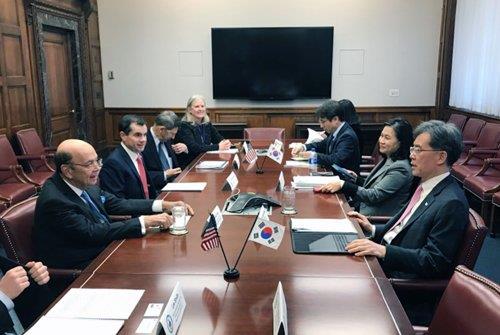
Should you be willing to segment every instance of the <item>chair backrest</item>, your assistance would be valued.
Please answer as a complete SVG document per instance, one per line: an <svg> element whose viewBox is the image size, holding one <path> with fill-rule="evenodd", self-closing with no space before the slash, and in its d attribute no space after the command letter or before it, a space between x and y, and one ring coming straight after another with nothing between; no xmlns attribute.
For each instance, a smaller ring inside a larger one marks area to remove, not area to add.
<svg viewBox="0 0 500 335"><path fill-rule="evenodd" d="M33 197L12 206L0 214L0 240L8 257L22 264L24 264L29 261L35 259L32 241L32 229L34 222L34 216L36 201L38 197Z"/></svg>
<svg viewBox="0 0 500 335"><path fill-rule="evenodd" d="M15 154L10 143L5 134L0 134L0 156L1 158L0 165L4 166L13 165L18 165L17 159ZM8 179L12 178L12 173L9 171L0 171L0 183Z"/></svg>
<svg viewBox="0 0 500 335"><path fill-rule="evenodd" d="M457 255L455 263L457 265L463 265L469 268L474 268L475 264L488 231L487 227L484 223L484 221L480 215L472 209L469 209L469 223L466 229L461 247Z"/></svg>
<svg viewBox="0 0 500 335"><path fill-rule="evenodd" d="M283 142L285 138L285 128L244 128L244 140L260 140L265 141L263 140L274 141L276 138Z"/></svg>
<svg viewBox="0 0 500 335"><path fill-rule="evenodd" d="M497 148L500 142L500 123L491 123L487 122L482 129L477 140L476 148L484 148L493 149Z"/></svg>
<svg viewBox="0 0 500 335"><path fill-rule="evenodd" d="M467 116L462 114L451 114L447 122L447 123L451 123L455 125L460 131L462 131L467 120Z"/></svg>
<svg viewBox="0 0 500 335"><path fill-rule="evenodd" d="M465 141L475 141L478 137L480 133L486 122L483 120L475 118L469 118L464 127L462 133L464 142Z"/></svg>
<svg viewBox="0 0 500 335"><path fill-rule="evenodd" d="M500 286L470 270L460 265L456 269L443 295L428 329L428 334L436 335L447 334L489 335L498 334L500 330Z"/></svg>
<svg viewBox="0 0 500 335"><path fill-rule="evenodd" d="M27 155L34 155L39 156L45 154L45 149L43 144L35 128L28 128L16 132L16 137L22 154ZM28 164L32 172L37 171L50 171L41 160L30 160Z"/></svg>

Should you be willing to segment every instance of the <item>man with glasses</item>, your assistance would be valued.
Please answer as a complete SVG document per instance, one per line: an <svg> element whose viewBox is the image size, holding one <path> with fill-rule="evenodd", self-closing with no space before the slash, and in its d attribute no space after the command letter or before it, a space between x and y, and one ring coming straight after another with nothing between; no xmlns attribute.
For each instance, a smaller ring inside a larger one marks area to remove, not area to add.
<svg viewBox="0 0 500 335"><path fill-rule="evenodd" d="M193 214L192 208L182 202L171 202L159 200L139 199L123 199L100 189L97 185L101 162L92 146L81 140L72 139L62 142L58 147L54 159L56 167L54 175L44 184L36 204L33 237L37 256L49 267L64 268L85 268L111 241L127 238L136 238L169 226L172 222L172 217L162 211L170 211L174 205L184 205L189 214ZM112 221L108 215L118 215L141 216L121 221Z"/></svg>
<svg viewBox="0 0 500 335"><path fill-rule="evenodd" d="M147 133L147 142L143 154L144 162L147 169L157 190L163 188L167 182L171 181L182 171L177 160L177 155L186 155L188 151L187 146L183 143L172 144L171 142L175 137L177 133L180 121L176 114L171 111L164 111L157 116L153 125Z"/></svg>
<svg viewBox="0 0 500 335"><path fill-rule="evenodd" d="M316 151L318 159L318 164L332 170L332 165L335 164L359 174L360 164L360 155L358 139L354 131L349 124L344 121L344 110L337 101L332 100L328 100L319 107L315 113L319 120L320 126L328 136L320 142L305 144L294 144L291 155L309 158L312 150Z"/></svg>
<svg viewBox="0 0 500 335"><path fill-rule="evenodd" d="M450 175L449 170L462 151L462 137L460 132L453 124L446 124L442 121L432 120L421 124L414 130L414 141L410 156L413 176L420 177L420 183L408 204L385 225L372 225L365 216L356 212L351 212L347 214L358 221L361 227L373 237L369 239L358 239L347 245L347 251L357 256L377 256L388 277L395 278L449 278L453 272L454 262L468 222L468 213L469 207L463 191Z"/></svg>

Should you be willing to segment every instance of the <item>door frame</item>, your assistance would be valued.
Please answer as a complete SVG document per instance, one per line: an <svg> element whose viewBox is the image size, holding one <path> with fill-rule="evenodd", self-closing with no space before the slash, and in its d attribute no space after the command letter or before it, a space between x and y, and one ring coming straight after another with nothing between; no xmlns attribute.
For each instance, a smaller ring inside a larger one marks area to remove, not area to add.
<svg viewBox="0 0 500 335"><path fill-rule="evenodd" d="M52 134L50 104L48 93L48 87L46 61L43 44L44 38L43 36L44 28L53 28L64 31L68 33L71 52L71 69L73 81L73 95L75 103L75 130L77 138L86 139L86 125L84 89L84 85L82 47L82 17L51 10L32 4L31 8L32 12L35 44L35 51L38 75L39 78L38 83L41 100L41 112L44 143L47 145L52 145Z"/></svg>

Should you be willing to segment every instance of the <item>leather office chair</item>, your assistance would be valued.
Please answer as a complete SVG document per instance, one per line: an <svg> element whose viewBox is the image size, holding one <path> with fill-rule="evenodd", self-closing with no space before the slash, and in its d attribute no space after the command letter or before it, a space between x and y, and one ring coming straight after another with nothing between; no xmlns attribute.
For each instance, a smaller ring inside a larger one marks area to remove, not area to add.
<svg viewBox="0 0 500 335"><path fill-rule="evenodd" d="M360 175L363 177L367 177L373 168L379 163L382 158L379 151L378 140L375 145L371 155L370 156L366 155L362 155L361 159L360 170Z"/></svg>
<svg viewBox="0 0 500 335"><path fill-rule="evenodd" d="M32 157L24 156L16 156L6 136L7 135L0 135L0 152L2 159L2 164L3 164L16 175L16 179L21 182L26 182L36 186L39 189L43 184L54 172L46 171L24 172L22 168L18 163L18 159L32 160Z"/></svg>
<svg viewBox="0 0 500 335"><path fill-rule="evenodd" d="M481 204L481 215L485 220L487 222L491 223L490 228L490 232L493 237L496 233L495 226L490 219L491 203L494 192L500 191L500 158L489 158L484 161L482 169L475 175L467 177L464 181L463 185L468 194L474 198L479 200Z"/></svg>
<svg viewBox="0 0 500 335"><path fill-rule="evenodd" d="M498 227L500 224L500 191L495 193L494 193L492 197L492 205L490 219L490 225L492 229L496 231L497 227L495 227L495 223Z"/></svg>
<svg viewBox="0 0 500 335"><path fill-rule="evenodd" d="M473 146L486 122L483 120L475 118L470 118L465 124L462 133L464 146L464 150L461 156L458 161L460 164L467 156L469 149Z"/></svg>
<svg viewBox="0 0 500 335"><path fill-rule="evenodd" d="M264 142L266 141L270 143L277 139L284 143L285 137L285 128L244 128L244 139L246 140Z"/></svg>
<svg viewBox="0 0 500 335"><path fill-rule="evenodd" d="M455 125L460 131L462 131L467 120L467 116L462 114L451 114L447 122L447 123L451 123Z"/></svg>
<svg viewBox="0 0 500 335"><path fill-rule="evenodd" d="M30 128L17 131L15 135L17 139L23 157L29 157L33 158L28 161L29 170L30 172L39 171L55 171L53 163L51 159L54 155L56 148L44 147L40 138L35 128Z"/></svg>
<svg viewBox="0 0 500 335"><path fill-rule="evenodd" d="M500 327L500 286L463 266L458 266L455 271L444 293L433 318L428 328L420 327L414 327L416 334L443 335L453 334L482 335L489 335L498 334Z"/></svg>
<svg viewBox="0 0 500 335"><path fill-rule="evenodd" d="M34 222L34 215L36 202L38 197L33 197L12 206L0 214L0 240L5 250L7 257L23 265L32 260L37 260L36 256L33 249L32 238L32 229ZM62 292L72 281L78 277L82 270L74 269L57 269L49 268L49 272L51 279L52 285L58 292Z"/></svg>

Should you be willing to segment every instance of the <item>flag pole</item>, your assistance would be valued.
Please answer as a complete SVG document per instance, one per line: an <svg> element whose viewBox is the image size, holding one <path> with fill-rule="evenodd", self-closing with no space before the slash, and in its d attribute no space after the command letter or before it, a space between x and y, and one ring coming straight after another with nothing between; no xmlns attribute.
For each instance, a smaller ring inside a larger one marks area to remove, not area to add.
<svg viewBox="0 0 500 335"><path fill-rule="evenodd" d="M241 249L235 264L233 268L233 270L239 271L236 268L237 265L241 257L247 243L250 235L253 229L258 218L258 215L257 215L252 225L251 226L244 243L242 249Z"/></svg>
<svg viewBox="0 0 500 335"><path fill-rule="evenodd" d="M218 232L217 225L215 225L215 229L217 236L217 238L221 247L221 251L222 251L227 268L224 272L224 275L223 275L225 279L236 279L239 277L239 273L238 270L234 269L231 269L228 262L223 246L222 242L221 242L219 233Z"/></svg>
<svg viewBox="0 0 500 335"><path fill-rule="evenodd" d="M256 161L256 165L257 169L256 172L258 174L262 174L265 172L262 169L266 159L267 159L267 156L264 156L264 158L260 167L258 165Z"/></svg>

